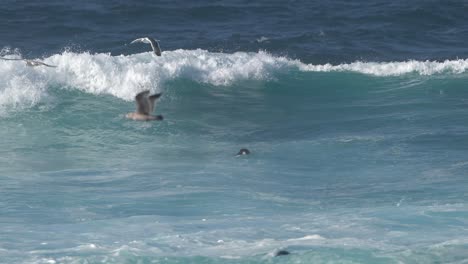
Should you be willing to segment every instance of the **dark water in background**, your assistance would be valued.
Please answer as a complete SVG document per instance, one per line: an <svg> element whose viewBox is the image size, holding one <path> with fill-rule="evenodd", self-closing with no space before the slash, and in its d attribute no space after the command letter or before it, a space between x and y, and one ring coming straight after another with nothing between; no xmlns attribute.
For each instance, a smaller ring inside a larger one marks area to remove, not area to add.
<svg viewBox="0 0 468 264"><path fill-rule="evenodd" d="M2 56L40 59L58 68L28 67L22 61L0 61L0 263L465 263L468 258L468 179L468 101L467 83L468 1L283 1L101 1L3 1L0 6L0 45ZM125 120L122 115L133 110L133 95L144 89L164 92L155 112L165 115L164 122L142 123ZM129 44L133 39L149 35L160 40L163 56L154 58L146 44ZM244 146L253 151L250 156L237 158L233 155ZM275 250L288 249L292 255L273 258Z"/></svg>
<svg viewBox="0 0 468 264"><path fill-rule="evenodd" d="M1 36L1 47L21 48L24 55L38 56L55 54L67 47L101 53L110 52L114 55L132 53L144 50L139 47L124 46L132 40L143 35L151 35L161 40L161 45L165 50L201 48L214 52L242 52L265 50L276 55L285 55L309 63L339 63L360 60L381 61L414 59L423 60L465 58L468 33L466 16L468 5L466 1L379 1L187 1L107 1L103 2L95 1L32 1L14 1L4 0L0 10L2 19ZM258 42L262 37L268 38L268 41Z"/></svg>

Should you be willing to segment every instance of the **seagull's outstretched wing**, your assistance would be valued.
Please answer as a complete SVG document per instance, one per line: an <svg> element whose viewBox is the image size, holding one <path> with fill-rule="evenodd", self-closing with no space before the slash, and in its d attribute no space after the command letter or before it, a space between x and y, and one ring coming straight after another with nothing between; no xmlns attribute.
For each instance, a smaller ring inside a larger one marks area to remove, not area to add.
<svg viewBox="0 0 468 264"><path fill-rule="evenodd" d="M52 65L50 65L40 61L29 60L25 60L28 66L33 66L31 67L37 66L41 66L54 67L54 68L58 66Z"/></svg>
<svg viewBox="0 0 468 264"><path fill-rule="evenodd" d="M28 66L33 66L31 67L37 66L41 66L54 67L58 67L54 65L50 65L40 61L35 60L31 60L15 58L8 58L0 57L0 59L5 60L20 60L25 61Z"/></svg>
<svg viewBox="0 0 468 264"><path fill-rule="evenodd" d="M16 58L8 58L0 57L1 60L22 60L24 59Z"/></svg>
<svg viewBox="0 0 468 264"><path fill-rule="evenodd" d="M155 107L155 102L162 94L163 93L160 93L156 94L149 96L149 109L150 113L152 113Z"/></svg>
<svg viewBox="0 0 468 264"><path fill-rule="evenodd" d="M131 44L138 42L147 43L147 44L151 44L151 46L154 52L157 56L161 56L161 50L158 41L152 38L148 37L143 37L145 38L139 38L132 41Z"/></svg>
<svg viewBox="0 0 468 264"><path fill-rule="evenodd" d="M135 96L135 100L137 104L137 113L142 114L149 115L150 113L150 106L148 98L149 90L147 90L139 93Z"/></svg>
<svg viewBox="0 0 468 264"><path fill-rule="evenodd" d="M159 44L160 43L156 40L152 38L147 38L150 42L153 50L154 52L157 56L161 56L161 50Z"/></svg>

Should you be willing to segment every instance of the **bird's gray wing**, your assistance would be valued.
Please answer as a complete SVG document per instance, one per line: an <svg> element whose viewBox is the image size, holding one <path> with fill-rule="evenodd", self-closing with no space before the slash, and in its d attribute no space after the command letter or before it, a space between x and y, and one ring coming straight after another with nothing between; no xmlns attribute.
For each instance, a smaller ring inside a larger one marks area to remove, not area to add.
<svg viewBox="0 0 468 264"><path fill-rule="evenodd" d="M148 115L150 112L150 106L148 98L149 90L147 90L139 93L135 96L135 100L137 104L137 113L144 114Z"/></svg>
<svg viewBox="0 0 468 264"><path fill-rule="evenodd" d="M150 42L153 50L154 52L157 56L161 56L161 50L159 44L160 43L156 40L152 38L147 38Z"/></svg>
<svg viewBox="0 0 468 264"><path fill-rule="evenodd" d="M12 58L8 58L0 57L0 59L5 60L22 60L24 59Z"/></svg>
<svg viewBox="0 0 468 264"><path fill-rule="evenodd" d="M49 67L56 67L58 66L52 65L50 65L40 61L26 60L25 60L28 66L39 66L41 65Z"/></svg>
<svg viewBox="0 0 468 264"><path fill-rule="evenodd" d="M157 94L156 94L149 96L149 112L152 113L155 107L155 102L162 94L163 93L159 93Z"/></svg>

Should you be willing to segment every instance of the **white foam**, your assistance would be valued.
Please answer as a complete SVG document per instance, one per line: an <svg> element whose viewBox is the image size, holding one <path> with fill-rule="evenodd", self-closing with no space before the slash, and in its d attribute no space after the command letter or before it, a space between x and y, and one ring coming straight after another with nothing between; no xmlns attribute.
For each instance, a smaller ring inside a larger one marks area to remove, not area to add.
<svg viewBox="0 0 468 264"><path fill-rule="evenodd" d="M162 91L165 83L172 80L181 79L189 79L196 82L214 85L229 85L236 81L249 80L269 80L275 77L276 73L287 70L295 70L311 72L353 72L378 76L395 76L411 73L426 75L442 73L449 73L458 74L466 72L468 68L468 60L457 60L440 62L430 61L383 62L358 62L336 65L326 64L322 65L306 64L298 60L292 60L285 57L277 57L265 52L250 53L244 52L238 52L231 54L209 52L205 50L183 50L165 51L163 56L155 58L150 52L125 56L112 56L108 54L100 54L65 52L42 59L45 63L59 66L57 68L41 67L29 67L22 61L0 61L0 112L5 108L26 108L36 104L48 96L48 90L52 86L70 89L76 89L96 95L107 94L126 100L131 101L136 93L145 89L150 89L155 92ZM21 57L21 54L14 54L15 57Z"/></svg>
<svg viewBox="0 0 468 264"><path fill-rule="evenodd" d="M378 76L398 76L411 73L414 73L422 75L431 75L445 73L459 74L464 73L468 70L468 59L463 60L459 59L460 60L447 60L443 62L431 61L417 61L413 60L402 62L360 62L360 61L347 64L333 65L329 64L319 65L304 64L298 63L298 68L304 71L329 72L354 72Z"/></svg>
<svg viewBox="0 0 468 264"><path fill-rule="evenodd" d="M298 238L288 239L288 241L298 241L315 240L322 240L326 238L323 237L319 235L315 234L313 235L309 235L302 237Z"/></svg>
<svg viewBox="0 0 468 264"><path fill-rule="evenodd" d="M433 249L440 248L441 248L453 246L464 246L468 244L468 239L462 238L464 239L455 239L442 242L443 243L438 243L434 245L433 245L429 247Z"/></svg>
<svg viewBox="0 0 468 264"><path fill-rule="evenodd" d="M45 97L47 96L47 82L48 84L47 76L43 75L40 71L32 71L23 61L0 61L0 74L3 78L0 78L0 113L5 107L22 108L26 108L34 105Z"/></svg>

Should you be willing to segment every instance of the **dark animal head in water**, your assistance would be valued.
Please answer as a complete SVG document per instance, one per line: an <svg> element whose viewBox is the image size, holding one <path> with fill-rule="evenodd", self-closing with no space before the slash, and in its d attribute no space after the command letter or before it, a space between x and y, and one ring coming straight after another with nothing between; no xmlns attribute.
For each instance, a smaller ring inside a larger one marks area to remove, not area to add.
<svg viewBox="0 0 468 264"><path fill-rule="evenodd" d="M275 257L279 256L288 255L291 253L285 250L280 250L278 251L274 254Z"/></svg>
<svg viewBox="0 0 468 264"><path fill-rule="evenodd" d="M237 154L237 156L243 155L247 155L251 153L250 152L248 149L244 148L240 149L240 150Z"/></svg>

